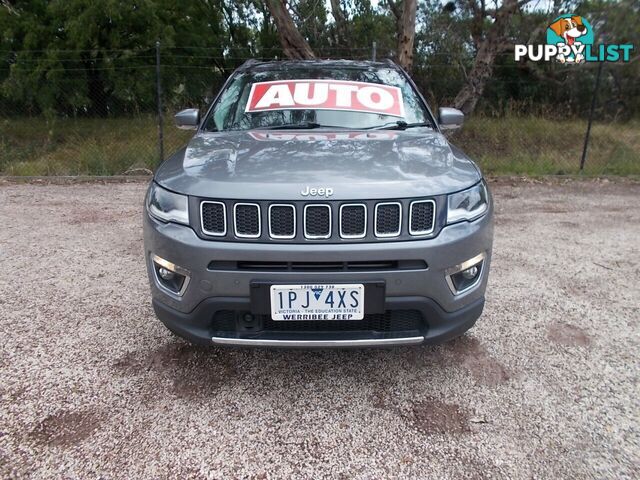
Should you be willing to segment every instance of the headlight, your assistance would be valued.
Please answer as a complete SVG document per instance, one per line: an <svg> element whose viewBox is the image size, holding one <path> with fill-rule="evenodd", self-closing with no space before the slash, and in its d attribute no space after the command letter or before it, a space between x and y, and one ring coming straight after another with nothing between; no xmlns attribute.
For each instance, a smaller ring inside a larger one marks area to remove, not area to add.
<svg viewBox="0 0 640 480"><path fill-rule="evenodd" d="M171 192L160 187L153 181L148 191L147 204L148 210L151 215L162 221L180 223L189 226L188 201L187 196L182 195Z"/></svg>
<svg viewBox="0 0 640 480"><path fill-rule="evenodd" d="M448 203L447 224L459 222L464 220L469 221L473 220L483 215L488 210L488 192L484 180L473 187L464 191L452 194L448 196Z"/></svg>

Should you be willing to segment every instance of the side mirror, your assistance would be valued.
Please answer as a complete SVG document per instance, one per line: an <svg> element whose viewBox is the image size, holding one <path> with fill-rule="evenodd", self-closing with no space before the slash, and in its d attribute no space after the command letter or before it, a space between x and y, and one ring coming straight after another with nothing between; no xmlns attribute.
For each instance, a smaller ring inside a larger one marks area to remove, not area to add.
<svg viewBox="0 0 640 480"><path fill-rule="evenodd" d="M177 128L188 130L194 130L198 128L200 117L199 109L195 109L185 109L179 112L174 116Z"/></svg>
<svg viewBox="0 0 640 480"><path fill-rule="evenodd" d="M442 130L455 129L459 128L462 126L464 119L464 114L460 110L453 108L445 107L441 107L438 112L439 114L439 124Z"/></svg>

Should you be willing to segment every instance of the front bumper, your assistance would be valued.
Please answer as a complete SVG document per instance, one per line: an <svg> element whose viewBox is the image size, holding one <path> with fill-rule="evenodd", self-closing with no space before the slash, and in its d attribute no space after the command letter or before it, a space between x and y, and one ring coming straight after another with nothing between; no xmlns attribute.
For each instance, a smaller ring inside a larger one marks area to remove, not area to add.
<svg viewBox="0 0 640 480"><path fill-rule="evenodd" d="M144 214L145 251L155 311L159 319L173 332L195 343L233 345L328 347L392 345L442 342L459 335L473 326L482 311L491 258L493 231L491 208L486 215L473 222L465 222L445 227L435 238L402 242L386 242L359 244L272 244L208 241L200 239L189 227L162 223ZM418 311L424 320L420 326L402 331L296 331L285 330L219 331L212 320L217 312L251 312L250 289L255 281L279 283L334 283L383 282L385 286L384 306L387 311ZM304 262L365 262L377 260L423 260L428 268L404 270L356 271L278 271L212 270L208 268L211 262L248 262L271 261ZM189 284L182 296L171 295L158 286L151 261L152 255L158 255L191 272ZM480 279L476 286L458 295L453 294L446 280L446 271L479 254L485 255Z"/></svg>
<svg viewBox="0 0 640 480"><path fill-rule="evenodd" d="M212 312L223 310L250 311L249 299L227 298L210 298L204 301L190 313L182 313L154 299L153 306L157 316L170 331L194 343L230 345L288 347L343 347L405 345L409 344L440 343L460 335L473 326L482 312L484 305L484 297L478 299L466 306L454 312L446 312L432 300L424 297L405 297L386 300L385 307L389 310L419 310L428 323L428 327L424 329L399 332L352 331L348 332L314 332L312 336L308 332L270 331L237 333L219 332L212 329L211 324Z"/></svg>

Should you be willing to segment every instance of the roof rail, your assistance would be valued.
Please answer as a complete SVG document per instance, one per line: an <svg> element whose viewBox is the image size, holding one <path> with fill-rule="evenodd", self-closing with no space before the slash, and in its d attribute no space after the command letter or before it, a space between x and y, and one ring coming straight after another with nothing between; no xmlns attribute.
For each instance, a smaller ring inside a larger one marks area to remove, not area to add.
<svg viewBox="0 0 640 480"><path fill-rule="evenodd" d="M259 63L261 63L261 61L254 58L250 58L252 59L248 59L239 66L238 68L242 68L246 67Z"/></svg>

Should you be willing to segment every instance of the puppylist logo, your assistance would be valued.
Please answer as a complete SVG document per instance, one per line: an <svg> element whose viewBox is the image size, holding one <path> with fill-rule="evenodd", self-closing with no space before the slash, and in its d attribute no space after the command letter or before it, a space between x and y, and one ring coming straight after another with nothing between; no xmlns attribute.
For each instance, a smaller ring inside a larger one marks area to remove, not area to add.
<svg viewBox="0 0 640 480"><path fill-rule="evenodd" d="M630 44L594 44L594 31L588 20L581 16L573 14L563 14L556 18L548 27L546 31L546 45L537 44L531 45L515 44L515 61L529 60L534 62L555 60L561 63L577 64L585 62L629 62L634 45Z"/></svg>

